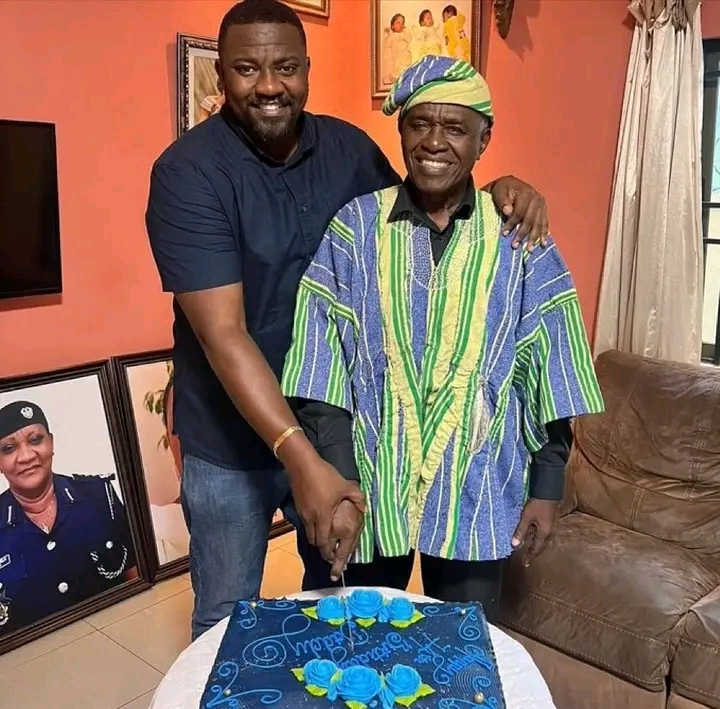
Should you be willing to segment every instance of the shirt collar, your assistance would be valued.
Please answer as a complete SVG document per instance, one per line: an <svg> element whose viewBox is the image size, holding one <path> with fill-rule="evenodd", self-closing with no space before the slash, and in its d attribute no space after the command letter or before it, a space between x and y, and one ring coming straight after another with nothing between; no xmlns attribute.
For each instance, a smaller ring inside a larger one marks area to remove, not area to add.
<svg viewBox="0 0 720 709"><path fill-rule="evenodd" d="M225 122L258 159L271 165L289 167L300 161L315 147L315 127L313 123L311 114L303 111L298 120L298 129L300 136L298 148L285 163L278 163L260 150L240 125L226 102L220 110L220 115Z"/></svg>
<svg viewBox="0 0 720 709"><path fill-rule="evenodd" d="M437 232L437 228L428 215L412 200L408 177L399 188L397 197L388 217L389 223L405 218L410 218ZM476 197L474 182L471 176L464 195L459 205L451 217L451 223L458 219L469 219L475 209Z"/></svg>
<svg viewBox="0 0 720 709"><path fill-rule="evenodd" d="M71 483L71 479L66 476L53 474L57 504L56 525L60 522L68 506L82 500L82 493ZM0 514L0 529L17 526L27 519L20 504L9 489L1 495Z"/></svg>

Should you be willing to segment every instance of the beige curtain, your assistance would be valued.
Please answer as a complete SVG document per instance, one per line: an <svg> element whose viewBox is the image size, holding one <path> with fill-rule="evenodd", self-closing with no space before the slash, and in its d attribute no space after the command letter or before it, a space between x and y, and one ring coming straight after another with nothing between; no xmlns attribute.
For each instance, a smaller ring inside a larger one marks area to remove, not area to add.
<svg viewBox="0 0 720 709"><path fill-rule="evenodd" d="M595 355L611 348L674 361L695 362L700 361L703 282L701 209L701 149L703 56L699 0L634 0L629 8L637 20L628 68L617 153L610 220L595 337Z"/></svg>

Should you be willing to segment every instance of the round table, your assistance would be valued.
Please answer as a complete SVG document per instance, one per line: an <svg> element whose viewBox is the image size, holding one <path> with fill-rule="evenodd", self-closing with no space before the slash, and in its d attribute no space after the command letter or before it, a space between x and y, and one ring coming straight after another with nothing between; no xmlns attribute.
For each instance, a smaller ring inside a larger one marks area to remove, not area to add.
<svg viewBox="0 0 720 709"><path fill-rule="evenodd" d="M206 684L230 618L226 618L191 644L178 658L158 687L149 709L198 709ZM528 653L521 644L494 626L490 626L490 634L496 656L505 696L507 709L556 709L545 681ZM293 600L317 600L326 595L344 595L353 589L330 589L326 591L311 592L288 596ZM435 599L385 588L377 588L384 595L390 597L403 596L415 603L432 603Z"/></svg>

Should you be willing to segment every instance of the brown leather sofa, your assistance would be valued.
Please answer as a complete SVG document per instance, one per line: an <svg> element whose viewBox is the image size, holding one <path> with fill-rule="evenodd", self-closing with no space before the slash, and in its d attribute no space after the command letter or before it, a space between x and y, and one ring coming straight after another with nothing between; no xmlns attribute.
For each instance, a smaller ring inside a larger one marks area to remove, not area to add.
<svg viewBox="0 0 720 709"><path fill-rule="evenodd" d="M544 552L527 569L516 554L507 566L501 609L501 623L528 649L546 679L558 709L720 709L720 371L713 368L668 363L610 351L597 358L596 369L605 398L606 414L579 419L575 425L575 442L568 467L566 493L556 534Z"/></svg>

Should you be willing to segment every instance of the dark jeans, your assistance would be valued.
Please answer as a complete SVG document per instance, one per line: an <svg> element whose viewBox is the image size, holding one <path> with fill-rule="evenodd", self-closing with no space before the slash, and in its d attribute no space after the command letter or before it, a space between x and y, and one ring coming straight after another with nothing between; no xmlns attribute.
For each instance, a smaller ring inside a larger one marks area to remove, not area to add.
<svg viewBox="0 0 720 709"><path fill-rule="evenodd" d="M277 509L281 509L286 517L297 529L297 546L306 568L303 588L316 589L330 586L330 565L325 562L316 548L309 545L292 502L288 477L284 471L270 470L241 471L223 468L186 454L183 461L181 489L181 503L190 535L190 572L195 598L192 620L192 636L193 640L231 613L236 600L259 597L272 517Z"/></svg>
<svg viewBox="0 0 720 709"><path fill-rule="evenodd" d="M482 604L488 623L496 624L501 587L503 561L470 562L445 560L421 554L421 571L425 595L445 602L477 602ZM373 562L368 564L350 564L345 574L346 586L386 587L403 590L407 588L412 572L415 552L401 557L381 557L377 553ZM341 585L330 581L328 566L317 553L316 557L323 563L316 569L307 569L302 590L307 591Z"/></svg>

